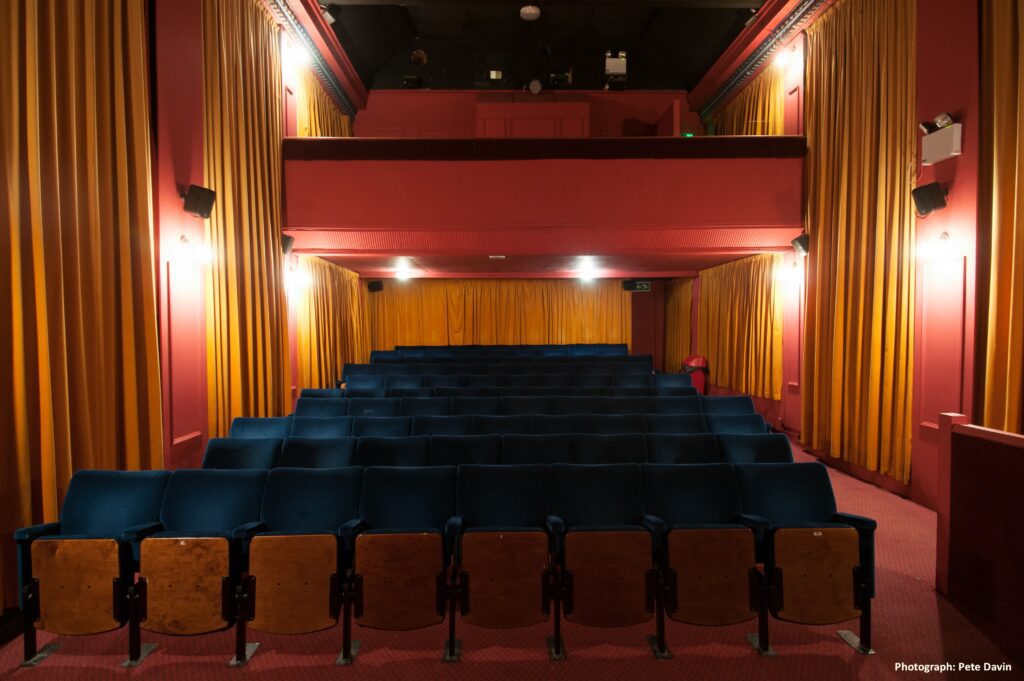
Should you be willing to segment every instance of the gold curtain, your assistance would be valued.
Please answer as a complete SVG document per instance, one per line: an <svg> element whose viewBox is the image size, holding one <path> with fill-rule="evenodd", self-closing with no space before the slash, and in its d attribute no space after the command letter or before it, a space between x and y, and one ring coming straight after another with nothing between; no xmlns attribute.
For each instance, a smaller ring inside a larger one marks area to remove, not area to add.
<svg viewBox="0 0 1024 681"><path fill-rule="evenodd" d="M978 345L984 368L979 392L982 424L988 427L1024 433L1024 172L1020 169L1024 154L1024 53L1024 8L1019 0L985 0L982 4L982 117L980 128L982 136L981 195L982 218L979 230L988 232L989 254L986 267L980 266L978 286L982 301L978 313L984 331Z"/></svg>
<svg viewBox="0 0 1024 681"><path fill-rule="evenodd" d="M666 372L679 372L685 358L691 355L692 334L691 334L693 278L673 279L666 283L665 300L665 354L664 367Z"/></svg>
<svg viewBox="0 0 1024 681"><path fill-rule="evenodd" d="M367 362L369 355L366 320L365 295L357 274L317 257L301 256L298 267L306 284L305 290L297 290L289 293L297 307L297 334L299 378L298 388L315 388L334 387L336 380L340 379L343 365L350 362Z"/></svg>
<svg viewBox="0 0 1024 681"><path fill-rule="evenodd" d="M352 137L351 122L349 116L343 113L329 96L316 76L310 68L303 68L299 77L299 92L297 98L297 133L299 137Z"/></svg>
<svg viewBox="0 0 1024 681"><path fill-rule="evenodd" d="M408 281L386 280L382 292L367 294L371 349L388 349L401 345L629 343L631 332L631 299L618 280L599 280L587 283L564 279L531 280L433 279L416 279Z"/></svg>
<svg viewBox="0 0 1024 681"><path fill-rule="evenodd" d="M717 135L784 135L785 79L784 69L770 65L728 102L714 117Z"/></svg>
<svg viewBox="0 0 1024 681"><path fill-rule="evenodd" d="M807 184L806 230L810 236L802 380L803 440L811 448L907 483L909 479L913 372L915 275L915 221L910 193L915 174L916 129L915 0L842 0L807 30L806 90Z"/></svg>
<svg viewBox="0 0 1024 681"><path fill-rule="evenodd" d="M240 0L229 2L203 2L204 58L204 148L206 185L216 192L216 205L207 225L207 239L215 257L207 279L207 350L210 438L224 435L235 416L271 416L285 413L290 403L290 373L281 250L282 94L279 31L259 0Z"/></svg>
<svg viewBox="0 0 1024 681"><path fill-rule="evenodd" d="M777 281L783 257L777 254L762 254L701 271L698 310L698 353L708 358L711 384L767 399L780 400L782 379L782 335L783 323L781 294Z"/></svg>
<svg viewBox="0 0 1024 681"><path fill-rule="evenodd" d="M18 602L12 530L25 525L58 519L58 508L73 471L81 468L142 469L162 466L161 397L151 214L146 4L131 0L95 0L87 3L35 0L0 4L0 175L0 205L9 228L0 242L0 418L0 570L4 608Z"/></svg>

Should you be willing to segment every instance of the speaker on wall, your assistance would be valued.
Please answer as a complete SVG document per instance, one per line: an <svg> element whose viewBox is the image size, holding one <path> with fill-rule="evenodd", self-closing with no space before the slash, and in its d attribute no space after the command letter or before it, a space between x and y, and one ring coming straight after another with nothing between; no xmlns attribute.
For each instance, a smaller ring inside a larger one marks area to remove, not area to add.
<svg viewBox="0 0 1024 681"><path fill-rule="evenodd" d="M791 241L794 251L801 256L807 255L809 251L809 236L805 232Z"/></svg>
<svg viewBox="0 0 1024 681"><path fill-rule="evenodd" d="M207 188L196 185L190 185L182 195L184 202L184 208L185 212L205 219L210 217L215 201L215 192Z"/></svg>
<svg viewBox="0 0 1024 681"><path fill-rule="evenodd" d="M923 185L912 190L912 197L915 203L916 209L919 216L923 217L935 211L946 207L948 191L938 182L933 182L928 184Z"/></svg>
<svg viewBox="0 0 1024 681"><path fill-rule="evenodd" d="M287 235L283 234L281 239L282 251L285 256L290 254L293 248L294 242L294 237Z"/></svg>
<svg viewBox="0 0 1024 681"><path fill-rule="evenodd" d="M379 280L370 280L367 286L367 290L372 293L376 293L383 290L383 281Z"/></svg>

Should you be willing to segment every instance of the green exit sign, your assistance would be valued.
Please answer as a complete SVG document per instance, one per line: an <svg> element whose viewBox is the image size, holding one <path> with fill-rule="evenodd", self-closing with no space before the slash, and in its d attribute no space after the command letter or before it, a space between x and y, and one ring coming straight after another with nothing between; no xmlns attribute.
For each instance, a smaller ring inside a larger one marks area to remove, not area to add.
<svg viewBox="0 0 1024 681"><path fill-rule="evenodd" d="M632 292L651 292L652 288L652 284L650 280L627 280L623 282L624 290Z"/></svg>

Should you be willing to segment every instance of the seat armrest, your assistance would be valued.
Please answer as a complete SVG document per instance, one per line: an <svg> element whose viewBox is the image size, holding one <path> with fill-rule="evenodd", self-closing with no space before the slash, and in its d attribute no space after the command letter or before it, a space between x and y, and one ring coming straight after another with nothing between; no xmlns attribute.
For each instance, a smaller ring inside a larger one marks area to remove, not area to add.
<svg viewBox="0 0 1024 681"><path fill-rule="evenodd" d="M877 529L877 522L873 519L857 515L845 513L836 513L832 518L832 522L847 524L852 526L860 532L865 531L873 531Z"/></svg>
<svg viewBox="0 0 1024 681"><path fill-rule="evenodd" d="M353 537L365 530L368 529L368 525L359 518L348 521L339 527L338 532L339 536L343 538L349 537Z"/></svg>
<svg viewBox="0 0 1024 681"><path fill-rule="evenodd" d="M444 532L446 537L453 538L458 536L462 532L463 522L463 518L460 516L452 516L445 522Z"/></svg>
<svg viewBox="0 0 1024 681"><path fill-rule="evenodd" d="M559 516L553 515L546 516L546 526L549 532L555 535L564 535L565 531L565 523Z"/></svg>
<svg viewBox="0 0 1024 681"><path fill-rule="evenodd" d="M750 514L741 514L736 517L737 522L751 528L757 533L768 533L772 528L772 523L768 519L758 515Z"/></svg>
<svg viewBox="0 0 1024 681"><path fill-rule="evenodd" d="M59 534L62 527L61 523L57 522L47 523L30 526L17 529L14 533L14 538L17 543L22 544L27 544L43 536Z"/></svg>
<svg viewBox="0 0 1024 681"><path fill-rule="evenodd" d="M561 517L554 515L550 515L546 517L546 527L551 536L551 548L555 561L561 561L564 551L564 539L566 530L564 521Z"/></svg>
<svg viewBox="0 0 1024 681"><path fill-rule="evenodd" d="M237 527L232 531L231 535L233 539L239 539L248 542L254 536L269 529L266 523L262 521L254 521Z"/></svg>
<svg viewBox="0 0 1024 681"><path fill-rule="evenodd" d="M642 525L653 534L658 535L664 535L668 530L667 524L664 520L657 516L647 514L642 517Z"/></svg>
<svg viewBox="0 0 1024 681"><path fill-rule="evenodd" d="M145 523L130 527L122 531L120 539L122 541L136 542L140 541L146 537L163 530L163 523L158 521L153 522Z"/></svg>

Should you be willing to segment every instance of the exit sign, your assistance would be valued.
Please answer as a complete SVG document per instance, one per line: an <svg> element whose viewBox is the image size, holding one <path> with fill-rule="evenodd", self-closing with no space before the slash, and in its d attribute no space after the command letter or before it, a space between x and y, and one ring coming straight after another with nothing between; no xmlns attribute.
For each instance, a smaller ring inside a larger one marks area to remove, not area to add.
<svg viewBox="0 0 1024 681"><path fill-rule="evenodd" d="M627 280L623 282L623 290L634 292L651 292L652 288L652 284L650 280Z"/></svg>

